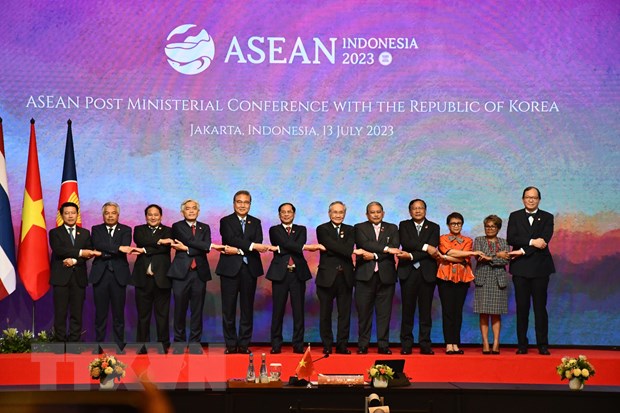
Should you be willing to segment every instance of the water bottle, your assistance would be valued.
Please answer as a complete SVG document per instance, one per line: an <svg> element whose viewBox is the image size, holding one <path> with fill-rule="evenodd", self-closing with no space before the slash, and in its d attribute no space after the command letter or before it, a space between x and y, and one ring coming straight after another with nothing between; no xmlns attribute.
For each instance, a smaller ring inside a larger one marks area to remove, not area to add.
<svg viewBox="0 0 620 413"><path fill-rule="evenodd" d="M269 381L267 370L266 361L266 357L265 353L262 353L261 358L261 364L260 371L259 375L261 384L262 383L268 383Z"/></svg>
<svg viewBox="0 0 620 413"><path fill-rule="evenodd" d="M253 355L251 352L249 355L249 364L247 369L246 380L247 382L251 382L254 383L255 381L255 370L253 360Z"/></svg>

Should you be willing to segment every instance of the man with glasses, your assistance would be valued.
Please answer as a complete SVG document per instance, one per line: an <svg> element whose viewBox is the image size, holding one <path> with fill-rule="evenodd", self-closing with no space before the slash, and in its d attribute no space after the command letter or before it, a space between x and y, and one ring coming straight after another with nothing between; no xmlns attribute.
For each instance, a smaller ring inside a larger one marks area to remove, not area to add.
<svg viewBox="0 0 620 413"><path fill-rule="evenodd" d="M510 270L515 288L515 295L517 318L517 331L518 347L517 354L528 354L528 342L527 333L529 320L530 300L533 304L535 323L536 338L539 354L544 355L549 355L548 344L548 316L546 308L547 300L547 292L550 276L555 270L553 259L548 246L554 231L554 218L552 214L539 209L541 195L538 188L530 186L523 191L522 200L525 208L511 213L509 217L507 232L507 243L512 246Z"/></svg>
<svg viewBox="0 0 620 413"><path fill-rule="evenodd" d="M246 354L252 353L249 348L253 330L253 319L254 301L258 276L264 275L260 254L270 250L270 246L262 244L263 238L261 222L258 218L249 215L251 204L251 194L245 190L240 190L233 196L233 204L234 212L220 219L220 233L225 247L216 268L216 274L220 276L221 287L223 329L226 349L225 354L241 353ZM239 302L240 316L238 332L236 326L236 316L237 302Z"/></svg>
<svg viewBox="0 0 620 413"><path fill-rule="evenodd" d="M402 314L401 323L401 354L411 354L413 343L413 329L416 304L419 311L419 335L420 353L424 355L430 355L435 354L431 347L431 331L432 323L431 312L434 293L436 285L437 263L434 257L438 252L440 230L439 225L426 219L426 203L421 199L413 199L409 204L410 220L401 221L399 227L399 235L402 251L397 256L399 260L397 271L401 287Z"/></svg>

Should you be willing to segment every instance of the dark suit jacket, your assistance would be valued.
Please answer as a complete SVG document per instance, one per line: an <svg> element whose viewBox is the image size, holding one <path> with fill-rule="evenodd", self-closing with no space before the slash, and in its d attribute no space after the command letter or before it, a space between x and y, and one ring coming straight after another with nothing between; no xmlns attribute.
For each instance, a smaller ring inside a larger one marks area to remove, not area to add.
<svg viewBox="0 0 620 413"><path fill-rule="evenodd" d="M397 248L400 246L398 228L396 225L382 221L378 241L377 239L373 225L370 221L355 224L355 240L357 247L377 255L377 260L365 261L362 256L357 256L356 261L356 269L355 274L357 280L364 281L370 280L374 273L375 264L378 264L379 277L383 284L396 284L396 271L394 254L384 253L385 247L390 247Z"/></svg>
<svg viewBox="0 0 620 413"><path fill-rule="evenodd" d="M176 251L174 258L168 272L168 277L181 280L186 278L193 260L196 259L198 277L205 282L212 279L209 263L207 258L207 254L210 250L211 246L211 234L209 225L196 220L196 234L192 235L192 229L185 220L181 220L172 225L172 238L180 241L185 245L189 247L189 251Z"/></svg>
<svg viewBox="0 0 620 413"><path fill-rule="evenodd" d="M533 225L530 225L525 209L521 209L510 214L508 223L507 234L507 242L516 250L523 248L525 255L514 259L510 264L510 272L515 275L531 278L538 277L547 276L555 272L554 262L548 246L541 250L529 245L530 239L543 238L549 244L554 232L554 219L553 215L545 211L539 209L535 215Z"/></svg>
<svg viewBox="0 0 620 413"><path fill-rule="evenodd" d="M75 245L72 244L70 236L64 225L49 230L49 240L52 251L50 285L64 286L68 284L72 275L75 275L77 284L82 287L86 287L88 283L87 277L86 260L78 255L81 249L92 249L92 244L89 230L75 226ZM63 266L63 260L67 258L73 258L77 259L76 265L69 267Z"/></svg>
<svg viewBox="0 0 620 413"><path fill-rule="evenodd" d="M170 265L170 246L156 244L160 239L173 238L171 228L164 225L160 225L154 234L147 224L135 226L133 234L134 242L137 247L146 249L146 253L141 254L137 257L132 274L133 284L138 287L145 287L147 278L147 270L150 264L153 273L156 285L160 288L171 288L171 282L167 275Z"/></svg>
<svg viewBox="0 0 620 413"><path fill-rule="evenodd" d="M316 281L317 286L324 287L331 287L333 284L339 271L343 270L346 284L352 288L354 284L354 269L352 257L355 241L355 231L353 226L341 224L341 231L339 237L331 221L320 225L316 228L317 237L317 241L325 247L327 251L321 251Z"/></svg>
<svg viewBox="0 0 620 413"><path fill-rule="evenodd" d="M94 259L89 277L89 282L95 284L99 282L106 268L111 268L118 283L122 286L126 286L130 280L130 272L126 254L119 251L119 246L127 246L131 245L132 235L132 231L130 227L126 225L118 223L111 238L104 223L92 227L92 240L93 248L102 252L101 256Z"/></svg>
<svg viewBox="0 0 620 413"><path fill-rule="evenodd" d="M218 264L216 268L216 273L221 276L234 278L238 274L243 264L243 257L248 257L248 268L252 276L256 278L264 274L264 272L259 252L250 250L251 243L262 243L263 238L261 222L258 218L248 215L246 217L245 231L243 233L239 217L234 213L224 217L220 221L220 232L222 239L222 244L238 248L243 251L244 255L231 255L221 254Z"/></svg>
<svg viewBox="0 0 620 413"><path fill-rule="evenodd" d="M402 250L411 253L413 257L413 261L407 260L399 260L397 273L400 280L407 280L414 269L413 265L416 261L420 263L419 271L421 271L423 277L426 282L435 282L437 273L437 261L422 249L425 243L438 248L440 235L440 229L439 225L425 219L419 237L413 219L400 221L399 228L399 233Z"/></svg>
<svg viewBox="0 0 620 413"><path fill-rule="evenodd" d="M293 224L291 230L290 237L284 227L285 226L281 225L272 226L269 230L270 241L272 245L279 246L281 252L275 252L265 278L274 281L282 281L286 276L288 271L287 268L289 262L289 258L292 258L296 268L296 275L300 280L305 281L312 278L307 262L303 254L303 247L307 239L307 232L306 227Z"/></svg>

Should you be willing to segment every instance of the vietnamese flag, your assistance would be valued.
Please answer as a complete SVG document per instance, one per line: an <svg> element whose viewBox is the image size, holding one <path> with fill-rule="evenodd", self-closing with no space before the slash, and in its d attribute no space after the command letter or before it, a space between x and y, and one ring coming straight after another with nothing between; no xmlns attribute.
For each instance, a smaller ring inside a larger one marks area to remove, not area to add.
<svg viewBox="0 0 620 413"><path fill-rule="evenodd" d="M313 363L310 351L310 346L309 344L299 363L296 369L296 375L300 378L307 378L309 382L311 377L314 372Z"/></svg>
<svg viewBox="0 0 620 413"><path fill-rule="evenodd" d="M41 184L36 143L35 121L31 118L30 139L26 178L22 212L22 223L18 254L18 273L30 297L35 301L41 298L49 289L50 270L47 235Z"/></svg>
<svg viewBox="0 0 620 413"><path fill-rule="evenodd" d="M66 141L62 179L59 198L56 219L56 225L59 226L63 225L63 220L60 213L60 208L63 203L68 202L75 203L79 208L80 204L79 202L78 187L75 160L71 122L70 118L67 122L68 126ZM77 226L81 227L82 222L80 213L78 208Z"/></svg>

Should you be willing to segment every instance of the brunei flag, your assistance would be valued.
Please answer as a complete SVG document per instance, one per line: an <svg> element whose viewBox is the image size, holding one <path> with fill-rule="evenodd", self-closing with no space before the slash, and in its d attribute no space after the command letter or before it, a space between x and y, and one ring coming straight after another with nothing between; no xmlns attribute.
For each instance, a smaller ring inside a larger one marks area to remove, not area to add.
<svg viewBox="0 0 620 413"><path fill-rule="evenodd" d="M80 206L79 199L77 177L72 132L71 121L70 118L67 122L68 126L65 150L62 178L56 218L56 225L60 226L64 223L60 213L60 206L66 202L72 202L79 206ZM77 225L81 227L82 222L80 213L78 208Z"/></svg>
<svg viewBox="0 0 620 413"><path fill-rule="evenodd" d="M18 272L23 283L31 298L35 301L41 298L49 289L50 268L46 227L37 151L34 119L31 118L30 139L26 179L22 212L21 234L18 255Z"/></svg>
<svg viewBox="0 0 620 413"><path fill-rule="evenodd" d="M0 300L12 293L15 289L16 285L15 258L15 249L14 236L8 192L8 181L6 171L2 118L0 118Z"/></svg>

